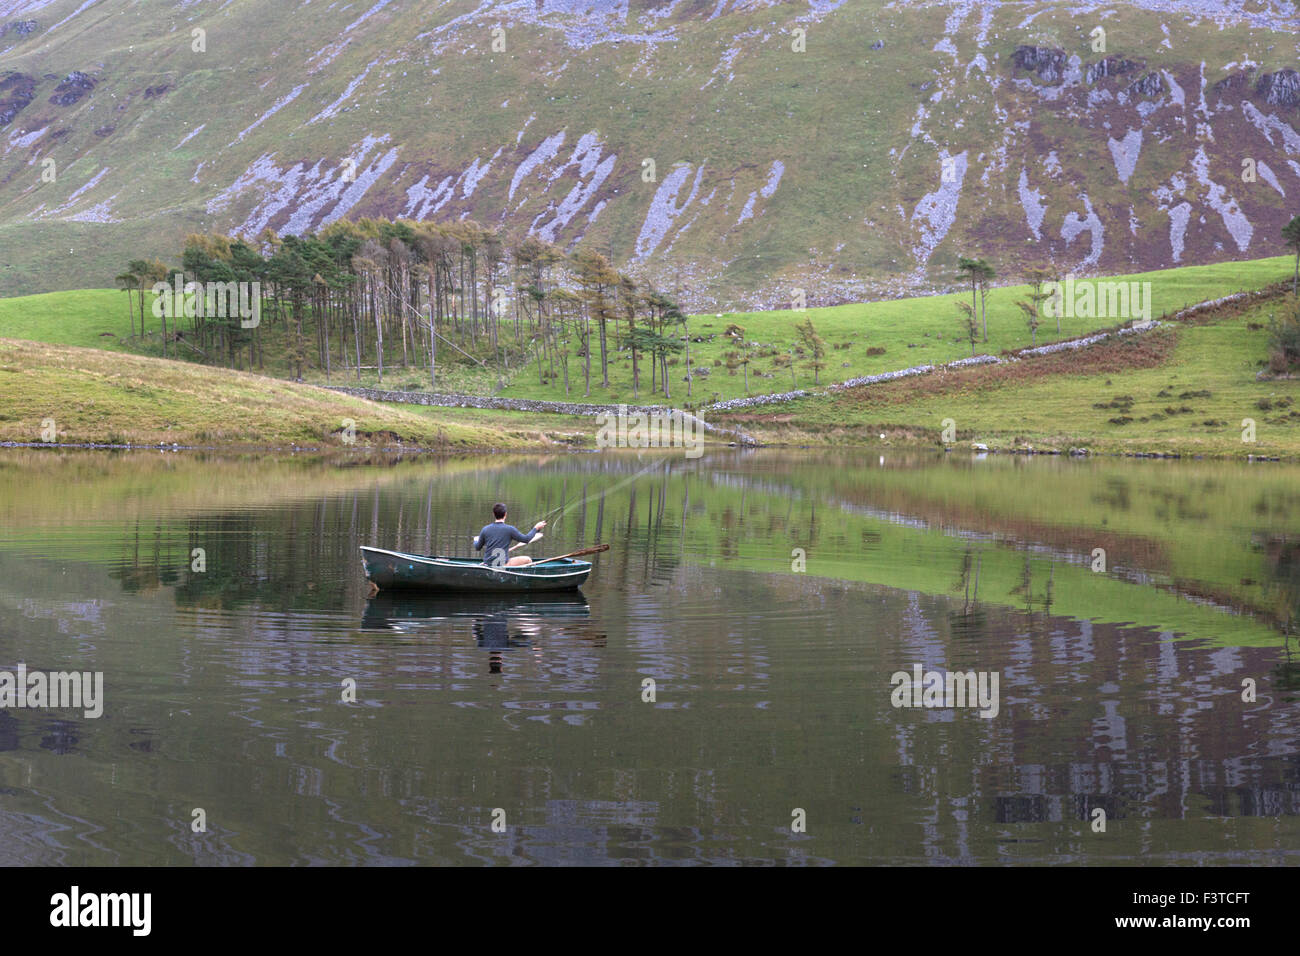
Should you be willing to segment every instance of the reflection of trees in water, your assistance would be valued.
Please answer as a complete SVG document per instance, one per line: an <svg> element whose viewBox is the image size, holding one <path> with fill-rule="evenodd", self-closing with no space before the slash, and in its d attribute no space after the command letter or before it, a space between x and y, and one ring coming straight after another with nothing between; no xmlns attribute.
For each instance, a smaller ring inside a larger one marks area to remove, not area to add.
<svg viewBox="0 0 1300 956"><path fill-rule="evenodd" d="M180 578L178 568L187 563L188 557L181 549L171 529L158 519L152 530L141 528L140 518L136 518L133 528L127 531L121 557L115 561L109 572L109 577L120 582L125 593L147 594L166 586L174 585Z"/></svg>
<svg viewBox="0 0 1300 956"><path fill-rule="evenodd" d="M1023 560L1019 583L1010 590L1009 594L1021 596L1024 600L1024 611L1032 624L1035 607L1035 572L1032 558L1027 554ZM1042 580L1041 570L1039 575L1042 591L1038 598L1041 612L1044 620L1049 616L1053 605L1055 560L1048 560L1046 580Z"/></svg>
<svg viewBox="0 0 1300 956"><path fill-rule="evenodd" d="M1285 534L1258 533L1252 536L1252 546L1263 553L1266 565L1271 573L1271 578L1266 584L1266 592L1270 594L1273 604L1273 613L1286 634L1300 633L1297 628L1300 623L1300 541Z"/></svg>
<svg viewBox="0 0 1300 956"><path fill-rule="evenodd" d="M1284 657L1272 671L1274 685L1278 690L1289 693L1300 691L1300 638L1293 620L1284 638ZM1296 697L1287 697L1287 702L1292 703L1296 701Z"/></svg>
<svg viewBox="0 0 1300 956"><path fill-rule="evenodd" d="M38 728L41 734L38 746L42 749L60 755L76 753L86 727L77 721L51 716L51 711L44 709L19 709L14 711L0 710L0 752L22 750L22 736Z"/></svg>
<svg viewBox="0 0 1300 956"><path fill-rule="evenodd" d="M462 487L440 488L432 481L417 493L363 490L309 502L290 502L268 511L235 512L191 518L169 529L159 524L159 547L150 549L145 535L130 535L117 577L128 590L176 583L176 598L182 605L198 607L233 607L255 602L285 607L340 609L348 596L337 584L352 584L347 572L359 569L358 547L364 544L428 554L469 555L469 540L484 522L481 515L465 513ZM626 496L626 510L611 513L609 495L585 481L576 489L556 480L560 509L571 508L547 528L548 543L534 558L604 540L620 545L605 560L620 559L626 580L635 584L669 577L679 568L690 484L669 470L621 488L616 494ZM525 523L555 499L537 494L537 504L509 500L512 520ZM681 522L664 520L676 511L669 489L681 485ZM206 571L191 571L191 549L205 549ZM441 495L458 493L451 505ZM485 509L497 495L484 496Z"/></svg>
<svg viewBox="0 0 1300 956"><path fill-rule="evenodd" d="M982 555L969 548L962 553L956 581L949 588L950 593L961 594L961 609L955 607L948 614L949 627L954 636L967 639L987 637L988 633L988 615L979 603L979 584L982 565Z"/></svg>
<svg viewBox="0 0 1300 956"><path fill-rule="evenodd" d="M682 529L689 506L689 485L684 483L680 522L665 524L665 516L671 509L668 496L671 476L648 480L649 488L644 490L635 485L627 488L628 504L626 517L611 519L605 527L604 540L616 542L615 550L600 559L617 561L618 569L615 576L629 588L644 587L671 577L682 564L681 551L684 541ZM599 503L603 510L605 495L600 495Z"/></svg>

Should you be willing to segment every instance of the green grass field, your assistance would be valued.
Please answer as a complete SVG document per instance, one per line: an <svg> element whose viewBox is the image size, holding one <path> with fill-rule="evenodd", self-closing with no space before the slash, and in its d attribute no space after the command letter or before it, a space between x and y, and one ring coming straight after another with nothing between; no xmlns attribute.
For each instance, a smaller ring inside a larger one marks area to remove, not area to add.
<svg viewBox="0 0 1300 956"><path fill-rule="evenodd" d="M1074 353L1029 359L1015 365L947 372L729 414L709 413L721 425L735 425L771 443L859 443L878 440L938 443L945 418L953 420L957 442L981 442L997 448L1088 446L1093 452L1151 451L1222 456L1293 455L1300 452L1300 409L1297 382L1255 380L1268 352L1268 321L1288 301L1276 298L1201 324L1189 323ZM85 290L0 300L0 337L101 350L77 357L81 378L66 381L59 353L10 342L25 377L0 388L10 415L0 436L32 440L47 407L62 413L77 440L226 442L257 431L264 442L322 440L328 421L346 417L332 404L298 424L288 412L270 414L255 428L232 427L222 406L239 398L222 392L218 382L302 396L274 378L229 373L190 362L157 362L161 339L130 339L125 293L115 290ZM955 302L967 296L951 294L814 309L807 312L828 346L821 384L922 364L942 364L971 354L969 341L960 340ZM689 401L683 383L675 380L670 403L695 405L744 395L744 373L724 364L743 345L722 333L732 322L741 326L752 353L749 395L790 390L790 370L773 368L772 348L781 356L793 348L801 312L691 316L692 357L710 373L696 381ZM403 421L377 430L440 445L438 424L501 435L502 448L522 443L589 445L594 426L585 418L409 407L392 409ZM1127 281L1151 282L1152 316L1171 314L1188 305L1288 279L1292 260L1274 258L1121 277ZM989 294L989 342L978 342L976 352L993 354L1030 344L1016 301L1027 293L1023 287L1001 287ZM508 398L584 399L580 360L571 356L569 394L557 378L539 386L535 361L513 372ZM119 385L125 368L138 368L139 389L152 374L187 397L167 412ZM490 392L496 376L472 365L440 365L439 389ZM614 351L610 362L611 388L591 388L591 401L632 402L630 354ZM1119 324L1114 319L1072 318L1040 327L1039 344ZM427 371L391 366L383 384L390 388L423 386ZM807 357L795 357L793 382L804 389L813 385ZM275 369L279 330L267 327L268 369ZM642 367L641 403L664 402L649 390L648 368ZM1242 441L1246 418L1255 421L1255 442ZM355 384L354 376L335 370L334 384ZM468 435L447 437L449 444L479 443ZM73 395L72 414L54 398ZM321 370L310 371L308 382L323 382ZM671 367L675 379L685 372L680 364ZM191 373L203 388L188 388Z"/></svg>
<svg viewBox="0 0 1300 956"><path fill-rule="evenodd" d="M720 423L733 423L764 440L787 442L859 442L879 439L941 442L944 419L953 420L957 443L983 443L998 449L1087 447L1094 452L1166 452L1223 456L1300 454L1300 380L1256 380L1268 350L1266 325L1270 314L1285 305L1274 301L1251 307L1241 314L1205 325L1183 325L1072 354L1027 360L1015 367L979 368L860 388L736 414L712 416ZM1243 441L1244 420L1255 422L1255 442Z"/></svg>
<svg viewBox="0 0 1300 956"><path fill-rule="evenodd" d="M688 399L683 359L671 366L670 404L698 406L720 400L814 386L810 356L795 353L793 372L776 364L799 346L795 326L809 317L827 345L821 384L923 364L939 364L971 355L971 346L963 336L955 303L971 299L968 293L879 301L807 310L691 316L690 335L707 341L691 343L691 365L709 370L694 380ZM104 289L0 299L0 337L128 351L161 357L160 337L130 342L126 292ZM1190 267L1121 277L1126 281L1151 282L1152 317L1243 290L1255 289L1289 278L1293 266L1289 256L1246 262ZM499 393L508 397L626 402L633 401L630 351L611 351L609 388L600 388L599 353L592 355L592 385L589 396L584 386L581 357L570 354L568 393L556 363L556 376L541 385L536 358L505 373L509 386ZM1028 293L1024 285L992 288L988 300L988 342L977 341L975 352L993 354L1030 345L1030 334L1015 303ZM452 350L442 350L437 390L489 395L495 388L497 375L465 361L459 364L444 359ZM1045 320L1038 330L1037 344L1075 337L1120 323L1121 318L1062 318L1060 335L1053 320ZM427 369L398 367L391 352L384 386L429 388ZM266 327L267 374L289 375L278 339L282 330ZM661 391L651 394L649 363L641 363L640 402L665 402ZM747 348L752 355L747 392L744 370L727 368L728 353L742 354ZM357 384L356 374L335 368L332 384ZM744 343L723 334L733 322L744 329ZM324 370L313 368L304 376L307 381L324 383ZM189 360L194 354L172 345L169 356ZM360 384L377 384L375 372L365 370ZM161 323L149 314L146 330L157 333Z"/></svg>
<svg viewBox="0 0 1300 956"><path fill-rule="evenodd" d="M0 300L0 338L17 339L52 344L71 345L119 351L130 350L127 340L130 332L126 292L108 289L86 289L66 292L55 292ZM140 326L137 300L135 325ZM157 321L150 316L152 327L157 328ZM146 293L147 303L153 298Z"/></svg>
<svg viewBox="0 0 1300 956"><path fill-rule="evenodd" d="M691 345L691 364L709 369L707 377L697 377L687 398L684 361L671 367L671 403L696 406L716 401L815 386L810 356L795 353L793 378L790 369L777 367L777 361L799 345L795 326L808 317L826 344L825 366L818 377L822 384L924 364L940 364L971 355L971 346L959 324L958 301L970 302L970 291L946 295L870 302L807 310L692 316L688 324L692 336L711 340ZM1124 281L1151 282L1152 318L1239 291L1256 289L1291 277L1291 259L1277 258L1185 268L1124 276ZM975 345L976 354L994 354L1031 345L1031 336L1016 302L1025 298L1029 290L1024 285L992 288L987 301L989 340ZM593 356L591 399L602 402L632 401L630 353L623 351L611 360L609 389L599 387L598 353ZM1124 319L1063 318L1059 335L1054 320L1044 320L1037 332L1037 345L1072 338L1121 323ZM561 377L540 385L536 360L518 374L504 395L562 400L567 398ZM742 327L752 354L747 392L743 369L727 369L727 353L743 353L745 347L722 333L733 323ZM585 394L580 358L570 356L568 399L582 399ZM650 370L642 366L640 401L649 401ZM882 354L869 355L868 349L882 349Z"/></svg>

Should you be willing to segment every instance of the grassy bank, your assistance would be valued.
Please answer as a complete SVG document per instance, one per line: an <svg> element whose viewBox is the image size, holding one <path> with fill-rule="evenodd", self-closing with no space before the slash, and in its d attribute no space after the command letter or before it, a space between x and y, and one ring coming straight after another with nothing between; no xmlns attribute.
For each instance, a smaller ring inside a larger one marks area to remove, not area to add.
<svg viewBox="0 0 1300 956"><path fill-rule="evenodd" d="M671 366L671 403L692 405L813 386L815 377L824 384L916 365L943 363L971 355L971 344L963 337L956 302L971 302L969 290L952 294L859 303L827 308L691 316L690 366L699 372L687 396L685 355L680 353ZM162 356L161 321L148 313L145 338L131 339L126 292L99 288L0 300L0 336ZM1129 282L1150 283L1150 311L1153 318L1204 301L1288 279L1292 260L1280 257L1243 262L1189 267L1117 277ZM610 386L600 387L599 349L594 349L589 397L576 337L570 346L567 392L559 360L538 363L536 357L503 373L505 397L632 402L631 352L614 350L614 332L625 327L611 327ZM1029 296L1025 285L991 288L987 302L987 342L982 329L974 350L991 354L1031 345L1031 336L1016 302ZM440 353L437 389L486 395L496 390L498 374L445 348ZM1037 331L1037 345L1075 337L1116 324L1124 318L1066 317L1059 322L1045 318ZM263 327L266 375L290 376L288 331L270 322ZM389 355L383 387L430 389L428 369L399 367L400 347ZM825 343L826 353L816 376L795 327L809 318ZM330 383L378 385L377 372L366 368L360 376L335 364ZM652 394L650 364L642 355L639 401L663 402L662 385ZM182 344L169 344L169 357L190 361L199 357ZM303 378L318 385L327 381L322 369L308 367ZM725 334L732 324L744 329L741 336ZM748 382L741 362L748 356Z"/></svg>
<svg viewBox="0 0 1300 956"><path fill-rule="evenodd" d="M41 443L48 434L60 443L219 445L261 447L297 445L350 447L348 428L352 427L356 446L395 445L450 449L538 447L581 440L588 420L556 416L544 426L538 418L510 421L507 415L380 404L308 386L240 372L86 348L0 339L0 441Z"/></svg>
<svg viewBox="0 0 1300 956"><path fill-rule="evenodd" d="M952 420L958 446L982 443L996 449L1068 450L1080 446L1101 453L1150 452L1235 457L1300 455L1300 380L1257 380L1267 349L1269 316L1285 305L1274 300L1199 324L1182 324L1072 352L1058 353L1004 365L956 370L807 398L796 402L713 416L719 423L738 426L766 442L852 444L877 441L940 444L946 418ZM1242 441L1247 418L1255 423L1255 442Z"/></svg>
<svg viewBox="0 0 1300 956"><path fill-rule="evenodd" d="M940 443L945 419L952 419L956 444L982 443L999 450L1086 447L1097 453L1154 452L1231 457L1300 455L1300 388L1295 381L1255 379L1268 352L1268 321L1287 302L1277 299L1223 308L1219 313L1158 331L1081 350L996 366L950 371L728 414L709 412L705 417L774 444L839 444ZM343 419L354 419L359 444L502 448L594 445L595 422L583 417L370 403L258 375L226 371L188 361L159 361L160 338L127 338L126 294L112 290L85 290L0 300L0 334L32 340L7 343L9 372L0 372L0 440L38 441L43 419L55 417L60 441L252 445L342 443ZM798 322L810 317L827 346L821 384L918 365L943 363L970 355L970 343L959 339L954 303L970 296L953 294L809 310L691 317L692 363L709 369L687 401L683 382L674 382L672 405L745 395L745 374L735 357L749 353L749 394L812 387L808 356L793 353L793 370L776 364L791 356ZM1291 260L1275 258L1126 276L1124 280L1151 284L1152 315L1170 314L1193 303L1287 279ZM977 352L993 354L1030 344L1016 301L1027 295L1023 286L992 289L988 305L989 341L976 343ZM561 378L540 383L536 360L516 372L504 396L566 399ZM496 375L469 363L440 366L440 389L489 392ZM591 387L593 402L632 401L630 353L611 352L609 389ZM1116 324L1113 319L1069 318L1043 322L1037 342L1073 337ZM391 368L384 382L389 388L426 387L422 370ZM580 358L570 356L568 399L584 399ZM641 402L663 402L662 393L650 393L648 364L642 366ZM268 373L277 368L276 329L267 328ZM1247 418L1255 422L1255 441L1242 441ZM332 382L353 384L355 378L336 369ZM741 339L724 333L733 323L745 329ZM308 382L323 382L321 370L308 370ZM684 362L671 368L674 379L684 374Z"/></svg>

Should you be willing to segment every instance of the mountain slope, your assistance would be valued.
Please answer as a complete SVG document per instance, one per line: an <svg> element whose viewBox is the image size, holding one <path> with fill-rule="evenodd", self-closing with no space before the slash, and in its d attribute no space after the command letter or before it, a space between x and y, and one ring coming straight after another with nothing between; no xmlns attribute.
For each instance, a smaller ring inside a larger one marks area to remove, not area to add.
<svg viewBox="0 0 1300 956"><path fill-rule="evenodd" d="M530 232L567 248L585 241L684 297L693 308L780 306L803 288L811 304L948 285L958 254L989 256L1006 272L1051 257L1065 270L1115 272L1276 254L1279 231L1300 198L1300 77L1295 73L1300 15L1284 0L1141 0L1118 9L1101 5L733 0L488 0L265 3L96 0L0 0L0 295L110 283L127 258L153 253L173 260L184 233L201 230L302 232L345 216L471 217L518 237ZM56 181L42 181L43 160L55 161ZM1106 30L1106 51L1093 51L1096 27Z"/></svg>

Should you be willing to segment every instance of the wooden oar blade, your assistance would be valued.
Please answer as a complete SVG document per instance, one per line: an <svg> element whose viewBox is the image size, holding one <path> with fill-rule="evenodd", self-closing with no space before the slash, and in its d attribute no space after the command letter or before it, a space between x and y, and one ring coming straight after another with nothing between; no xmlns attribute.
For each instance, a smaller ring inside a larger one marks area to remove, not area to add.
<svg viewBox="0 0 1300 956"><path fill-rule="evenodd" d="M599 553L609 550L610 546L608 543L599 545L552 557L534 562L536 564L542 564L563 559Z"/></svg>

